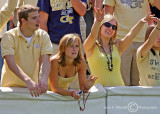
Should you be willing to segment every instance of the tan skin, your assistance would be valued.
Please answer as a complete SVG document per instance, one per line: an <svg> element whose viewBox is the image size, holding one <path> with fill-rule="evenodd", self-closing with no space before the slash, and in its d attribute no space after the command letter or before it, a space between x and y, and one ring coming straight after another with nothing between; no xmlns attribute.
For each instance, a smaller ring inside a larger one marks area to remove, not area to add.
<svg viewBox="0 0 160 114"><path fill-rule="evenodd" d="M78 53L79 47L76 45L78 45L78 41L75 41L73 45L68 47L65 49L65 53L67 53L65 57L66 62L66 66L62 67L61 68L60 72L60 76L64 78L69 78L75 76L75 65L74 67L73 62L76 57ZM50 77L50 83L52 91L58 93L62 95L69 96L71 96L71 91L63 89L58 87L58 75L60 64L58 58L57 60L57 55L56 55L52 57L50 61L51 61L51 69L55 69L53 70L51 70ZM85 87L89 89L94 83L97 78L95 77L90 76L90 77L86 82L86 63L84 58L81 58L81 62L77 65L78 78L79 80L80 90L87 92L85 89ZM80 99L80 95L77 94L78 91L74 91L73 94L73 98L76 100Z"/></svg>
<svg viewBox="0 0 160 114"><path fill-rule="evenodd" d="M96 41L99 35L99 33L101 37L100 38L101 43L106 53L109 53L109 42L112 36L113 36L115 32L110 26L109 28L104 26L103 24L101 28L100 27L100 22L103 20L104 16L104 8L102 11L98 8L99 9L95 9L95 21L91 30L91 32L90 34L84 43L84 49L86 53L86 56L89 57L91 56L94 50L96 45ZM142 28L145 23L151 20L156 19L154 16L149 13L146 17L140 20L130 31L122 40L120 40L115 44L118 49L120 55L128 48L132 41ZM108 22L113 25L116 25L116 21L114 20L112 20ZM99 32L100 30L100 33Z"/></svg>
<svg viewBox="0 0 160 114"><path fill-rule="evenodd" d="M156 51L157 50L159 50L160 52L160 30L156 29L159 28L160 28L160 18L157 22L158 24L157 25L153 30L149 36L149 37L145 43L141 46L141 56L142 58L148 54L151 48Z"/></svg>

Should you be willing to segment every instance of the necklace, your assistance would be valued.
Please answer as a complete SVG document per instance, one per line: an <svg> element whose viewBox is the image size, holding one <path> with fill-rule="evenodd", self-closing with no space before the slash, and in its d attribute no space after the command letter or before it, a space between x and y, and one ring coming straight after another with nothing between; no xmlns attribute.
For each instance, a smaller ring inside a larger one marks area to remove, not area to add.
<svg viewBox="0 0 160 114"><path fill-rule="evenodd" d="M107 64L107 68L109 71L113 71L113 67L112 58L112 53L110 44L109 43L110 56L110 60L108 57L102 45L100 45L101 48L106 57Z"/></svg>

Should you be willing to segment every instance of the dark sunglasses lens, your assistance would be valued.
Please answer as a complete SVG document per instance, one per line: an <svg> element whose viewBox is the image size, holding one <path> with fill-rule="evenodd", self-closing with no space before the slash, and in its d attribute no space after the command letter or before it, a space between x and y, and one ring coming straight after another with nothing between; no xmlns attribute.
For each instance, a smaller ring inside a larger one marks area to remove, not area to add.
<svg viewBox="0 0 160 114"><path fill-rule="evenodd" d="M117 30L117 26L115 25L109 24L111 23L106 22L105 24L104 22L105 27L107 27L109 28L111 25L113 30Z"/></svg>
<svg viewBox="0 0 160 114"><path fill-rule="evenodd" d="M104 27L110 27L111 25L111 24L107 22L103 24L106 26Z"/></svg>
<svg viewBox="0 0 160 114"><path fill-rule="evenodd" d="M117 30L117 26L113 25L112 24L112 29L115 30Z"/></svg>

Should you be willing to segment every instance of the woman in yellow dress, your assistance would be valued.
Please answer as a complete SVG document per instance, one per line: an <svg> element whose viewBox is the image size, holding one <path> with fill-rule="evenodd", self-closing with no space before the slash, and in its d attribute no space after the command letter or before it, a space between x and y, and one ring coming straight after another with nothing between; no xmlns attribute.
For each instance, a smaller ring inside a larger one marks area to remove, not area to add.
<svg viewBox="0 0 160 114"><path fill-rule="evenodd" d="M68 90L69 86L69 84L75 80L77 74L78 76L80 88L83 92L88 92L88 90L94 83L96 79L96 77L90 76L86 82L86 62L84 58L82 57L81 48L81 41L79 35L75 34L66 34L61 40L59 46L59 50L58 54L57 54L51 58L51 65L50 82L51 90L54 92L58 93L65 96L71 96L75 99L78 100L80 97L81 96L77 93L80 91L72 90Z"/></svg>
<svg viewBox="0 0 160 114"><path fill-rule="evenodd" d="M154 15L149 14L138 22L122 40L116 41L116 39L118 24L115 17L109 14L108 14L104 16L104 8L101 12L100 9L95 9L95 20L91 30L91 32L88 37L85 41L84 44L84 48L88 62L90 68L91 74L95 75L99 78L95 81L95 85L99 83L104 86L124 86L124 83L121 74L120 70L121 58L122 53L128 48L132 41L141 30L144 24L153 19L155 19Z"/></svg>

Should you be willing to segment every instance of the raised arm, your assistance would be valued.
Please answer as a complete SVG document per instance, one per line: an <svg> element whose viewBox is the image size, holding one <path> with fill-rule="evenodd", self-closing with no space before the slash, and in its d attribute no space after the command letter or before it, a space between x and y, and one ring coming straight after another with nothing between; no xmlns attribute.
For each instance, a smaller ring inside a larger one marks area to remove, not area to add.
<svg viewBox="0 0 160 114"><path fill-rule="evenodd" d="M103 20L104 16L104 9L101 11L99 8L97 9L94 8L95 16L95 20L92 26L91 32L86 40L85 39L84 45L84 49L87 57L91 56L93 52L96 42L96 40L97 40L100 28L101 21Z"/></svg>
<svg viewBox="0 0 160 114"><path fill-rule="evenodd" d="M72 5L75 10L80 16L84 16L85 15L87 6L86 3L85 3L80 0L71 0Z"/></svg>
<svg viewBox="0 0 160 114"><path fill-rule="evenodd" d="M150 34L148 39L146 41L142 46L141 49L141 57L143 57L148 54L154 43L157 38L157 37L160 32L160 20L159 18L158 23L157 25Z"/></svg>
<svg viewBox="0 0 160 114"><path fill-rule="evenodd" d="M15 59L13 55L7 55L4 57L10 70L17 76L26 83L27 87L29 90L31 94L31 95L36 97L39 96L38 87L36 83L21 69L15 62Z"/></svg>
<svg viewBox="0 0 160 114"><path fill-rule="evenodd" d="M17 1L19 0L8 0L6 4L0 9L0 33L1 31L4 26L8 21L16 6L17 6Z"/></svg>
<svg viewBox="0 0 160 114"><path fill-rule="evenodd" d="M124 38L118 42L116 44L118 48L120 55L129 47L133 40L136 36L141 30L144 24L150 21L151 20L157 19L156 16L155 18L153 14L152 16L150 12L146 17L142 18L130 31L125 37L126 38Z"/></svg>

